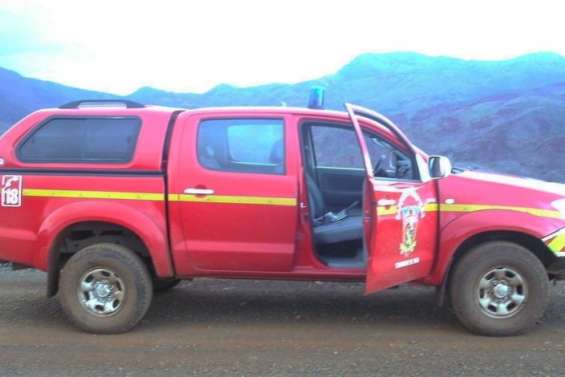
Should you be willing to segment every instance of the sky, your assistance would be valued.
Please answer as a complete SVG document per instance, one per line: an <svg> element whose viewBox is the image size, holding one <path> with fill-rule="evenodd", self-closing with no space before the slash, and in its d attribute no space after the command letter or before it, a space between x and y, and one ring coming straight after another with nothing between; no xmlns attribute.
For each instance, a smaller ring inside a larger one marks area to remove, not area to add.
<svg viewBox="0 0 565 377"><path fill-rule="evenodd" d="M274 82L299 82L333 73L360 53L376 52L414 51L430 55L445 55L469 59L505 59L536 51L550 51L565 54L565 0L512 1L502 0L411 0L345 0L255 1L247 0L153 1L103 0L91 1L69 0L0 0L0 67L14 70L26 76L59 82L67 85L119 94L129 94L140 87L147 86L178 92L204 92L221 83L242 86L256 85Z"/></svg>

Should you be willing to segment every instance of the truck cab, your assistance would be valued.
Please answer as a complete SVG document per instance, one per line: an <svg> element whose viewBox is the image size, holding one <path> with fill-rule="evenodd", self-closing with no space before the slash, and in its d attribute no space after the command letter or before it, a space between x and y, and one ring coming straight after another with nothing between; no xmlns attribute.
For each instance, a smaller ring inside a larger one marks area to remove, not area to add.
<svg viewBox="0 0 565 377"><path fill-rule="evenodd" d="M409 282L437 286L440 298L447 297L464 326L475 332L492 335L511 335L527 330L542 315L549 296L549 279L561 279L565 241L565 191L561 185L508 177L453 170L447 157L429 156L414 145L395 123L377 112L347 103L345 112L316 109L277 107L182 109L150 107L127 101L81 101L31 114L0 138L0 171L2 194L0 229L0 259L48 272L48 295L57 294L70 320L86 332L113 333L130 330L145 314L155 290L171 288L180 280L203 277L305 280L365 281L367 294Z"/></svg>
<svg viewBox="0 0 565 377"><path fill-rule="evenodd" d="M435 183L427 174L427 156L412 149L403 136L367 118L352 123L348 114L294 109L214 109L189 112L180 115L172 138L171 153L168 167L170 215L182 224L177 233L171 233L173 241L184 242L184 250L173 251L176 269L181 275L254 276L258 277L361 280L373 272L366 268L378 243L396 244L393 255L381 254L368 293L426 276L430 273L435 256L437 227L437 197ZM377 211L392 213L398 204L405 208L400 222L394 215L383 238L376 233ZM402 275L394 278L395 263L406 263ZM397 257L397 249L403 242L404 252ZM375 174L381 185L374 188ZM363 132L363 139L358 139L357 131Z"/></svg>

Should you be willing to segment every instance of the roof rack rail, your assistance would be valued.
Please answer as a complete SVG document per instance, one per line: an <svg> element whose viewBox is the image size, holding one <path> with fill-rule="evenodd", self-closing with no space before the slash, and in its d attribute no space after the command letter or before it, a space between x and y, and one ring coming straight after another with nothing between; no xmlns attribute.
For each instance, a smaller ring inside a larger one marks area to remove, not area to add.
<svg viewBox="0 0 565 377"><path fill-rule="evenodd" d="M61 109L77 109L83 107L100 107L118 105L122 107L129 108L144 108L145 105L132 101L128 100L114 99L94 99L92 100L84 100L74 101L64 104L59 107Z"/></svg>

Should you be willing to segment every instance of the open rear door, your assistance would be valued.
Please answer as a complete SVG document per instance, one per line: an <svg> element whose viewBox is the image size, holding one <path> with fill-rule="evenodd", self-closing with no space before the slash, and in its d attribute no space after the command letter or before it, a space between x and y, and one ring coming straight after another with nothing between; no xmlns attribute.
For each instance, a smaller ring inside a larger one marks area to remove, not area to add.
<svg viewBox="0 0 565 377"><path fill-rule="evenodd" d="M430 274L436 253L438 225L438 210L436 186L434 181L408 180L398 180L375 177L373 165L359 119L363 119L375 122L392 132L406 147L407 152L415 155L416 151L405 135L389 120L376 112L357 106L345 104L356 132L363 155L367 178L364 187L364 242L368 257L366 293L370 293L408 282L423 278Z"/></svg>

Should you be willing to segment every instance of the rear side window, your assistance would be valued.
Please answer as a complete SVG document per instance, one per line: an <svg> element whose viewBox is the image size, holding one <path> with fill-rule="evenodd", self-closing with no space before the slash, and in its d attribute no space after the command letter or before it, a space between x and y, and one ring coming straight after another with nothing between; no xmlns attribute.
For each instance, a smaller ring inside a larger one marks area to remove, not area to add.
<svg viewBox="0 0 565 377"><path fill-rule="evenodd" d="M201 165L212 170L248 173L284 174L284 129L283 120L279 119L218 119L214 120L205 120L200 123L198 133L198 158Z"/></svg>
<svg viewBox="0 0 565 377"><path fill-rule="evenodd" d="M141 122L138 118L110 117L98 118L53 118L37 128L18 148L18 157L22 162L105 163L125 163L132 160L140 128Z"/></svg>

